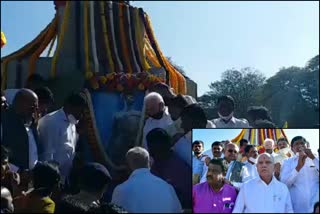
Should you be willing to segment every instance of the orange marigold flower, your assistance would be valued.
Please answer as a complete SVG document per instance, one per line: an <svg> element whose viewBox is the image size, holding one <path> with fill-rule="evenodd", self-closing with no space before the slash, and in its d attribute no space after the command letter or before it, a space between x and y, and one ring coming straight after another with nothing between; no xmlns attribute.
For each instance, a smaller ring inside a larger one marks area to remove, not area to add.
<svg viewBox="0 0 320 214"><path fill-rule="evenodd" d="M141 82L138 86L139 91L140 90L144 90L145 88L143 84Z"/></svg>

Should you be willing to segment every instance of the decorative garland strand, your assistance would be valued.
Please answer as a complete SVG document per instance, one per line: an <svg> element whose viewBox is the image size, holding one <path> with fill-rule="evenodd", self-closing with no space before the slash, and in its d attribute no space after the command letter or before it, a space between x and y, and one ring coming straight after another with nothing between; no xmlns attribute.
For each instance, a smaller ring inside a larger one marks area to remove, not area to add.
<svg viewBox="0 0 320 214"><path fill-rule="evenodd" d="M94 71L98 73L99 71L99 64L97 56L97 52L96 43L95 35L94 12L94 1L89 1L89 10L90 24L91 42L91 48L93 61L94 67Z"/></svg>
<svg viewBox="0 0 320 214"><path fill-rule="evenodd" d="M56 75L56 65L60 50L62 47L62 45L65 33L67 29L67 23L70 13L70 4L72 4L68 1L66 1L66 5L64 11L63 19L61 27L61 29L60 33L56 50L54 55L52 59L51 74L52 77L55 77ZM59 32L58 29L57 31Z"/></svg>
<svg viewBox="0 0 320 214"><path fill-rule="evenodd" d="M129 57L130 57L129 54L128 50L129 48L127 45L125 32L124 19L124 15L123 6L122 4L118 4L119 12L119 18L120 36L120 40L121 42L120 47L121 45L124 61L128 70L127 73L133 73L133 69L131 65Z"/></svg>
<svg viewBox="0 0 320 214"><path fill-rule="evenodd" d="M29 68L28 77L29 77L34 74L35 69L37 60L41 54L43 52L50 42L51 40L55 41L53 39L56 34L57 24L57 19L56 17L50 26L50 27L38 49L32 54L29 60Z"/></svg>
<svg viewBox="0 0 320 214"><path fill-rule="evenodd" d="M1 76L2 79L1 84L1 90L5 90L7 85L8 70L7 69L8 63L12 60L16 60L17 58L25 56L28 52L38 45L38 43L42 41L43 38L46 34L47 33L53 19L46 27L43 31L39 33L39 35L33 40L29 43L27 44L19 50L7 56L2 59L1 68L2 75Z"/></svg>
<svg viewBox="0 0 320 214"><path fill-rule="evenodd" d="M135 8L133 12L135 25L134 25L136 28L135 32L136 36L136 44L138 48L137 48L142 66L143 71L146 71L150 69L151 67L148 63L146 59L145 44L146 46L145 33L146 35L145 29L143 26L142 21L139 16L139 10Z"/></svg>
<svg viewBox="0 0 320 214"><path fill-rule="evenodd" d="M113 5L112 7L113 2L112 1L108 1L107 4L108 4L109 16L110 29L111 29L112 38L114 53L115 54L118 67L118 71L116 72L123 72L123 66L121 61L119 57L118 49L117 48L115 35L114 26L114 20L113 22L114 17L113 10Z"/></svg>
<svg viewBox="0 0 320 214"><path fill-rule="evenodd" d="M108 165L114 169L118 170L122 170L126 169L126 166L116 166L108 156L104 150L104 148L101 141L99 131L96 125L96 121L92 104L91 96L88 90L86 89L85 88L84 92L86 95L88 102L88 110L86 113L86 118L88 119L87 121L89 125L89 130L92 132L89 132L88 140L89 144L94 151L98 156L102 162L102 164L104 164Z"/></svg>
<svg viewBox="0 0 320 214"><path fill-rule="evenodd" d="M106 25L105 15L107 12L105 6L105 2L103 1L100 2L100 7L101 19L103 31L104 41L105 48L107 52L107 55L108 63L110 67L111 72L115 72L115 67L112 57L110 47L108 35L107 24Z"/></svg>
<svg viewBox="0 0 320 214"><path fill-rule="evenodd" d="M133 36L131 29L134 29L134 25L130 22L133 22L131 21L130 12L129 6L125 5L123 5L126 9L127 14L128 28L128 34L130 46L131 51L131 55L133 59L133 64L135 68L135 69L137 72L141 72L140 66L139 66L137 61L137 57L135 53L135 49L133 43L133 38L134 34Z"/></svg>

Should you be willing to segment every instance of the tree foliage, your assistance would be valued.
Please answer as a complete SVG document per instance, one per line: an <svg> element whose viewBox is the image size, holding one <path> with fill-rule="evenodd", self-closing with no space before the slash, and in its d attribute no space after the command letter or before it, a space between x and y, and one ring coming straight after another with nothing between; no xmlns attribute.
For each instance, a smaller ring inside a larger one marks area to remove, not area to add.
<svg viewBox="0 0 320 214"><path fill-rule="evenodd" d="M254 105L259 105L266 106L271 112L273 120L278 127L282 127L286 120L291 128L314 127L319 123L319 64L319 54L308 61L305 67L294 67L282 68L273 76L266 80L263 74L251 68L245 68L240 70L232 69L228 70L223 73L220 81L213 82L209 85L210 89L206 94L199 98L201 104L207 113L209 118L216 118L216 101L218 96L230 94L235 100L236 105L235 114L236 117L247 117L246 112L248 107Z"/></svg>
<svg viewBox="0 0 320 214"><path fill-rule="evenodd" d="M255 98L255 94L258 88L262 86L265 80L265 78L263 74L257 70L248 67L240 70L235 69L231 69L223 72L222 77L220 81L215 81L209 85L210 91L201 97L199 99L202 106L206 111L209 118L217 117L216 112L216 102L218 97L224 95L230 95L234 98L236 106L235 107L235 114L238 117L246 117L246 113L248 106L256 104Z"/></svg>

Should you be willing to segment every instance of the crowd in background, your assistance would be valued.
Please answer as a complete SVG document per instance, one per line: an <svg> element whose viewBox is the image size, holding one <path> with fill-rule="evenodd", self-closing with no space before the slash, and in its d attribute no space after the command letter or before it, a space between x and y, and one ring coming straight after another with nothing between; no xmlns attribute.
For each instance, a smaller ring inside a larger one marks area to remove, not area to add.
<svg viewBox="0 0 320 214"><path fill-rule="evenodd" d="M289 143L285 137L278 139L276 143L271 139L265 139L264 144L265 150L259 153L257 146L249 144L247 139L241 139L239 143L240 149L237 144L227 141L217 141L213 142L210 150L204 152L204 143L199 140L193 141L193 213L257 213L261 212L268 213L319 213L319 154L314 154L309 147L310 145L304 137L300 136L296 136ZM276 147L278 151L275 152Z"/></svg>
<svg viewBox="0 0 320 214"><path fill-rule="evenodd" d="M115 174L111 166L98 163L95 158L84 156L91 148L85 145L87 140L82 136L87 136L90 131L86 125L84 109L88 107L88 100L85 94L81 92L73 93L66 98L62 106L56 106L53 93L45 84L41 76L34 75L29 78L24 89L7 89L1 93L1 212L43 212L48 213L71 212L100 212L104 213L113 212L128 212L132 213L141 212L188 212L197 211L194 190L192 194L192 176L202 182L208 180L208 175L215 170L211 168L211 163L221 165L221 172L226 173L224 182L230 180L228 189L234 193L231 199L235 200L237 194L242 187L244 182L258 174L250 164L253 159L249 157L254 147L240 147L244 159L248 157L246 165L247 170L239 170L245 165L241 162L230 162L235 159L239 151L236 144L216 142L213 145L213 155L224 157L232 167L228 166L228 171L224 171L223 165L201 155L201 146L195 158L192 154L192 149L196 147L192 142L192 129L213 128L245 128L250 127L248 120L235 118L233 114L235 105L231 96L221 96L218 101L218 118L210 120L206 117L205 112L192 96L175 94L168 85L161 83L151 86L148 90L144 99L142 113L145 117L140 145L129 148L125 155L126 167L124 175L121 179ZM266 111L258 108L250 110L254 116L249 120L251 125L263 124L270 119ZM286 170L285 165L275 165L275 177L283 179L279 170ZM304 171L302 157L308 156L308 165L312 154L305 152L299 159L300 168ZM231 202L225 207L229 212L234 206ZM197 167L193 167L196 159L199 163ZM266 156L263 161L267 162L270 157ZM290 211L289 204L285 211ZM318 165L311 169L319 169ZM285 182L294 182L290 180Z"/></svg>

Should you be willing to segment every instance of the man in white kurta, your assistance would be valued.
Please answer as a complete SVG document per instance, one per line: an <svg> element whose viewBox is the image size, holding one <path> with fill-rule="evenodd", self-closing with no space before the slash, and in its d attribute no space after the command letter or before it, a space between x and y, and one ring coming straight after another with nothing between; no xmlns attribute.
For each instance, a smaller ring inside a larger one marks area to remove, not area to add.
<svg viewBox="0 0 320 214"><path fill-rule="evenodd" d="M255 145L252 145L250 144L246 146L244 150L246 155L248 159L244 162L245 166L247 169L249 176L248 180L255 178L259 176L256 165L257 160L258 156L258 151Z"/></svg>
<svg viewBox="0 0 320 214"><path fill-rule="evenodd" d="M291 195L293 206L294 212L301 213L312 213L314 204L319 200L319 157L312 153L311 150L306 148L306 141L303 137L299 136L292 139L291 144L292 150L296 155L284 161L281 170L280 177L281 181L287 185L289 189Z"/></svg>
<svg viewBox="0 0 320 214"><path fill-rule="evenodd" d="M145 109L146 113L149 117L146 121L143 130L143 147L147 149L146 136L152 129L159 128L166 129L169 125L173 123L173 122L167 108L164 103L164 101L161 95L155 92L150 92L152 93L147 94L144 100Z"/></svg>
<svg viewBox="0 0 320 214"><path fill-rule="evenodd" d="M149 153L143 147L134 147L127 152L126 157L129 167L132 172L127 181L117 186L114 190L112 197L112 203L122 207L130 213L181 213L182 209L181 204L173 187L165 181L158 177L153 175L150 171L149 164Z"/></svg>
<svg viewBox="0 0 320 214"><path fill-rule="evenodd" d="M233 116L235 107L234 99L231 96L227 95L228 96L222 96L218 98L218 112L219 118L213 119L212 121L216 128L249 128L249 122L245 119L239 119Z"/></svg>
<svg viewBox="0 0 320 214"><path fill-rule="evenodd" d="M66 101L64 107L54 112L48 114L43 117L39 120L38 126L40 141L43 145L44 149L44 153L40 157L41 160L53 160L58 161L63 182L69 174L72 167L73 159L75 155L75 149L78 137L76 130L76 125L83 116L83 109L87 104L85 99L82 95L78 94L71 94Z"/></svg>
<svg viewBox="0 0 320 214"><path fill-rule="evenodd" d="M234 213L293 213L293 211L290 194L288 189L286 185L280 182L273 176L274 166L274 162L273 157L269 154L265 153L259 156L257 166L259 176L243 184L238 195L233 212Z"/></svg>

